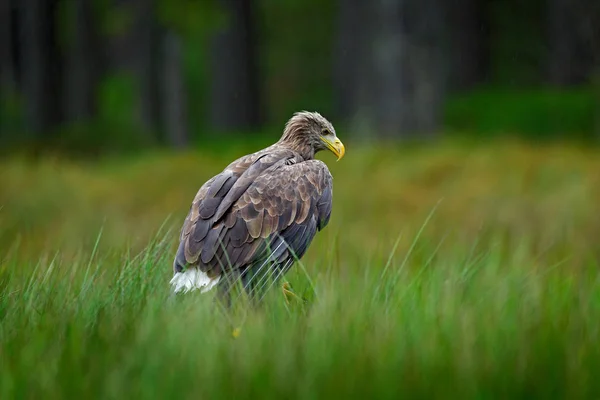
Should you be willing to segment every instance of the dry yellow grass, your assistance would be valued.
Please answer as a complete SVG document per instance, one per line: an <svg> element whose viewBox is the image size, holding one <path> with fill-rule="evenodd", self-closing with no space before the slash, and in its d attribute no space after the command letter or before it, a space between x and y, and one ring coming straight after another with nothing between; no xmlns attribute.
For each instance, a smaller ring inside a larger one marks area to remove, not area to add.
<svg viewBox="0 0 600 400"><path fill-rule="evenodd" d="M364 254L380 246L390 246L401 232L406 233L399 246L407 246L433 207L439 203L425 233L436 240L448 233L468 241L488 227L517 236L528 235L542 248L566 237L585 248L600 234L600 214L596 212L600 203L600 160L595 149L586 150L567 145L534 146L511 142L499 142L492 145L462 147L450 144L419 148L350 148L345 160L335 163L327 154L321 157L327 161L334 176L334 208L332 220L324 235L337 236L342 248L360 249ZM68 254L92 244L102 226L104 230L103 245L115 249L143 247L165 221L168 227L177 230L196 191L203 182L219 171L231 160L198 152L183 154L158 154L131 159L112 160L93 165L47 160L33 164L14 159L4 160L0 166L0 222L2 227L0 241L5 249L18 245L18 251L36 258L42 252L62 251ZM311 250L307 257L316 255Z"/></svg>

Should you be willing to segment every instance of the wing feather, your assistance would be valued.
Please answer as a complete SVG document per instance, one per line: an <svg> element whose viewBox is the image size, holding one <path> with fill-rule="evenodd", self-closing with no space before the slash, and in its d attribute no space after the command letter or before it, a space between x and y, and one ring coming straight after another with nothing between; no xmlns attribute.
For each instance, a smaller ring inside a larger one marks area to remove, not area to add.
<svg viewBox="0 0 600 400"><path fill-rule="evenodd" d="M242 270L260 267L266 260L282 266L289 266L292 256L302 257L318 230L327 225L331 212L332 177L323 162L316 160L304 161L297 155L286 150L264 154L254 154L230 164L223 173L210 180L199 190L184 224L181 235L182 245L176 257L176 265L184 259L187 264L196 265L203 271L222 272L224 268ZM277 246L277 254L268 255Z"/></svg>

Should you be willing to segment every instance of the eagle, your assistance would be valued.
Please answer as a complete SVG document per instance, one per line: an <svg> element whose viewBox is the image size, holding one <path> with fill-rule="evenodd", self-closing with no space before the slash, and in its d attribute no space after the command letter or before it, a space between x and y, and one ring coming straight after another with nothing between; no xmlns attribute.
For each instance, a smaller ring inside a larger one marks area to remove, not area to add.
<svg viewBox="0 0 600 400"><path fill-rule="evenodd" d="M297 260L302 258L316 234L327 226L332 212L332 176L326 164L314 158L316 153L328 149L340 160L345 154L344 144L338 139L333 124L317 112L302 111L294 113L286 123L281 137L276 143L259 151L243 156L232 162L221 172L202 185L194 198L180 233L179 244L173 263L173 276L170 283L175 294L199 290L202 294L216 287L220 298L230 301L229 293L235 282L241 282L244 291L253 298L266 291L266 276L272 284L281 278Z"/></svg>

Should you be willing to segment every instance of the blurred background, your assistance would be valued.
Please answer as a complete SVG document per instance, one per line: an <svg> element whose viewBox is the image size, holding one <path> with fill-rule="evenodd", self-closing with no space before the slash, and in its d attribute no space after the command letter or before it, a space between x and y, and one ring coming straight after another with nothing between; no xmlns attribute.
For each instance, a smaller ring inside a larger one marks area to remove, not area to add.
<svg viewBox="0 0 600 400"><path fill-rule="evenodd" d="M532 138L597 139L600 135L600 3L596 0L380 0L376 1L342 0L4 0L0 1L0 144L5 154L18 149L33 152L50 150L70 154L103 154L159 146L178 148L206 145L212 139L269 132L279 132L291 113L302 109L317 110L333 121L345 139L410 139L461 136L476 138L504 135Z"/></svg>
<svg viewBox="0 0 600 400"><path fill-rule="evenodd" d="M600 0L0 0L0 398L176 398L283 398L393 398L408 394L420 398L600 398L600 236ZM318 153L334 177L333 212L328 226L315 237L300 265L285 276L308 305L277 300L243 318L241 336L232 343L230 320L213 314L205 295L185 297L185 303L164 304L180 229L198 188L235 159L276 142L293 111L318 111L332 122L347 151L338 163L330 152Z"/></svg>
<svg viewBox="0 0 600 400"><path fill-rule="evenodd" d="M482 225L497 234L517 238L527 237L536 250L561 242L574 246L595 246L600 229L597 205L600 200L600 163L595 145L600 138L600 1L594 0L237 0L1 0L0 5L0 244L31 258L60 249L64 254L92 248L102 228L106 249L143 248L164 222L176 233L198 188L234 159L275 142L291 113L304 109L319 112L332 121L348 152L339 164L328 154L317 155L327 161L335 178L334 213L329 230L317 240L317 247L332 241L342 232L340 247L356 249L355 258L380 250L387 254L399 232L404 232L399 251L406 250L431 209L442 199L427 236L435 244L451 230L468 243L481 235ZM314 261L328 250L320 249L307 256Z"/></svg>

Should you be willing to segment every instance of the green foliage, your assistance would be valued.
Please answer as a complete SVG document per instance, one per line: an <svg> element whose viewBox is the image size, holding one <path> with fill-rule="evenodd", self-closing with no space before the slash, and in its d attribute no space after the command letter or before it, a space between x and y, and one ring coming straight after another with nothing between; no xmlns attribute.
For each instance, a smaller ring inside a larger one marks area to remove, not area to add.
<svg viewBox="0 0 600 400"><path fill-rule="evenodd" d="M193 294L169 300L168 283L178 230L197 188L236 156L260 146L249 141L218 157L206 152L173 155L159 154L119 158L94 164L43 159L34 164L16 157L0 164L0 248L0 397L197 398L397 398L407 394L421 398L597 398L600 384L594 377L600 366L600 287L597 243L600 227L596 212L600 191L600 162L595 151L566 145L529 146L505 141L467 147L448 143L427 147L362 149L347 141L348 154L340 163L324 153L334 176L334 209L330 225L318 235L304 259L286 276L298 294L310 300L306 306L292 298L287 305L279 289L271 291L263 307L255 310L235 309L229 319L213 306L211 295ZM241 328L238 338L232 338L233 328Z"/></svg>
<svg viewBox="0 0 600 400"><path fill-rule="evenodd" d="M600 139L600 67L596 72L593 78L593 83L594 101L593 99L594 107L594 129L595 127L594 133L596 138Z"/></svg>
<svg viewBox="0 0 600 400"><path fill-rule="evenodd" d="M108 77L101 83L98 91L99 119L109 124L130 128L135 124L133 120L135 113L135 100L136 102L134 83L132 77L122 73Z"/></svg>
<svg viewBox="0 0 600 400"><path fill-rule="evenodd" d="M262 55L260 62L263 73L266 78L263 83L265 101L267 108L269 121L281 120L283 116L287 116L296 111L306 109L319 110L326 115L331 115L333 111L333 92L332 81L337 4L332 1L308 0L304 1L292 0L281 1L273 0L260 0L259 5L259 22L261 43L260 48Z"/></svg>
<svg viewBox="0 0 600 400"><path fill-rule="evenodd" d="M490 64L489 71L491 87L479 87L473 92L454 94L447 100L444 127L449 130L474 136L509 135L540 139L590 138L598 130L599 100L594 100L594 88L558 89L545 88L543 73L546 50L544 4L539 0L524 2L512 0L487 2L484 12L490 25L491 37L485 42L489 47ZM261 0L256 2L261 93L265 108L268 125L275 124L280 131L282 122L293 112L302 109L314 109L334 117L335 93L333 82L336 30L339 9L336 1L304 0ZM195 142L206 146L206 139L219 140L206 133L210 128L207 123L210 106L208 59L210 55L208 45L210 36L229 22L217 1L161 0L156 2L156 21L160 28L174 31L181 36L184 55L183 63L190 134ZM53 134L53 143L59 143L61 148L87 152L119 152L153 144L158 141L159 132L145 132L136 119L137 94L130 76L108 68L96 90L98 108L93 120L60 126ZM135 21L135 5L104 0L93 0L93 22L106 43L128 32ZM29 142L23 144L24 115L21 95L2 87L0 102L0 142L5 149L16 142L29 147ZM60 1L56 14L61 54L65 56L74 33L74 9L71 3ZM48 145L44 134L37 147Z"/></svg>
<svg viewBox="0 0 600 400"><path fill-rule="evenodd" d="M4 147L13 142L13 143L22 138L22 127L21 122L23 119L22 97L15 90L11 90L8 88L1 88L0 93L0 147Z"/></svg>
<svg viewBox="0 0 600 400"><path fill-rule="evenodd" d="M95 12L95 16L99 19L100 32L107 37L119 36L124 34L130 30L134 21L134 11L130 8L134 6L132 3L124 3L116 4L108 0L95 0L93 5Z"/></svg>
<svg viewBox="0 0 600 400"><path fill-rule="evenodd" d="M489 48L491 80L494 84L517 88L523 85L539 85L544 83L544 66L547 62L546 58L547 50L546 30L547 30L546 2L539 0L520 1L516 0L496 1L487 2L487 17L490 21L490 37Z"/></svg>
<svg viewBox="0 0 600 400"><path fill-rule="evenodd" d="M514 90L493 88L476 90L471 92L452 96L447 103L445 117L445 126L450 129L463 132L467 131L477 135L513 135L541 139L591 139L594 129L594 117L597 104L591 87L570 89L546 89Z"/></svg>
<svg viewBox="0 0 600 400"><path fill-rule="evenodd" d="M75 155L107 155L111 154L136 151L157 144L156 135L143 130L136 121L136 100L132 77L126 74L122 74L109 76L100 83L98 90L98 114L96 118L78 123L73 123L63 127L51 141L46 143L55 151Z"/></svg>
<svg viewBox="0 0 600 400"><path fill-rule="evenodd" d="M228 22L219 6L219 3L214 1L207 1L199 2L191 0L161 0L157 2L157 18L162 25L174 30L179 34L187 38L204 38Z"/></svg>

